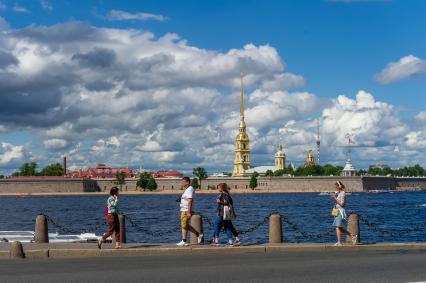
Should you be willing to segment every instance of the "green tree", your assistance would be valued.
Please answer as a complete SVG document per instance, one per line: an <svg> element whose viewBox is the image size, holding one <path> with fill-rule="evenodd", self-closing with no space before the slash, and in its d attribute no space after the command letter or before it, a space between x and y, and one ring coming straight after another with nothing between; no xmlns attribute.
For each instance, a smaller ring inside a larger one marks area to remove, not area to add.
<svg viewBox="0 0 426 283"><path fill-rule="evenodd" d="M275 176L283 176L285 172L285 170L281 169L276 170L273 174Z"/></svg>
<svg viewBox="0 0 426 283"><path fill-rule="evenodd" d="M114 184L119 185L120 187L120 191L122 191L122 186L126 183L125 179L126 177L126 173L121 171L116 173L116 178L114 182Z"/></svg>
<svg viewBox="0 0 426 283"><path fill-rule="evenodd" d="M4 179L6 177L4 175L0 175L0 179Z"/></svg>
<svg viewBox="0 0 426 283"><path fill-rule="evenodd" d="M255 171L252 175L250 179L249 187L253 190L258 186L258 180L257 182L258 173Z"/></svg>
<svg viewBox="0 0 426 283"><path fill-rule="evenodd" d="M56 164L51 164L47 166L42 169L41 174L43 176L63 176L64 174L64 170L61 164L59 163L54 163Z"/></svg>
<svg viewBox="0 0 426 283"><path fill-rule="evenodd" d="M153 191L157 189L157 187L158 187L156 182L154 178L152 177L151 177L148 179L147 188L149 191Z"/></svg>
<svg viewBox="0 0 426 283"><path fill-rule="evenodd" d="M273 177L274 176L274 172L272 170L268 170L265 172L265 176L268 177Z"/></svg>
<svg viewBox="0 0 426 283"><path fill-rule="evenodd" d="M197 177L199 181L199 186L201 190L202 187L202 180L208 179L207 178L208 176L206 170L202 167L198 167L193 169L193 175Z"/></svg>
<svg viewBox="0 0 426 283"><path fill-rule="evenodd" d="M191 182L191 186L195 189L198 189L199 187L198 179L197 178L193 178Z"/></svg>
<svg viewBox="0 0 426 283"><path fill-rule="evenodd" d="M145 173L140 174L139 179L136 184L137 186L138 187L143 189L143 190L147 189L148 182L151 177L151 175L147 172L143 172Z"/></svg>
<svg viewBox="0 0 426 283"><path fill-rule="evenodd" d="M33 162L29 163L24 163L20 168L19 176L36 176L37 174L37 163Z"/></svg>
<svg viewBox="0 0 426 283"><path fill-rule="evenodd" d="M290 164L289 164L286 169L286 173L292 175L294 175L294 170L292 165Z"/></svg>

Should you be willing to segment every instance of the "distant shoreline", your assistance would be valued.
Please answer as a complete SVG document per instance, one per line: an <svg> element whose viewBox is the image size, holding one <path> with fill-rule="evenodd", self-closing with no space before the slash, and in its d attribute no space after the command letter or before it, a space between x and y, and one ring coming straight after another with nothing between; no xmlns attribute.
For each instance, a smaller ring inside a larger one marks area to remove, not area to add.
<svg viewBox="0 0 426 283"><path fill-rule="evenodd" d="M39 193L0 193L0 196L55 196L104 196L109 194L109 191L103 192L53 192ZM124 191L120 192L120 195L179 195L183 193L183 190L160 190L158 191ZM305 193L298 191L286 191L277 189L271 190L253 190L249 189L247 190L235 189L230 191L233 194L248 194L271 193ZM196 194L218 194L218 190L196 190ZM313 193L311 192L305 192L308 193Z"/></svg>
<svg viewBox="0 0 426 283"><path fill-rule="evenodd" d="M57 192L35 193L0 193L0 196L16 196L20 197L31 196L103 196L108 195L108 190L103 192ZM280 189L271 189L267 190L261 189L254 190L248 189L235 189L230 192L233 194L250 194L273 193L318 193L318 194L322 193L326 194L328 193L332 193L332 191L327 192L297 191L292 191ZM158 191L125 191L119 193L122 195L179 195L183 193L183 190L160 190ZM404 192L421 191L426 189L414 190L411 188L401 188L397 190L392 190L388 192ZM216 190L196 190L196 194L216 194L219 192ZM351 193L374 193L374 191L364 191L360 192L348 192Z"/></svg>

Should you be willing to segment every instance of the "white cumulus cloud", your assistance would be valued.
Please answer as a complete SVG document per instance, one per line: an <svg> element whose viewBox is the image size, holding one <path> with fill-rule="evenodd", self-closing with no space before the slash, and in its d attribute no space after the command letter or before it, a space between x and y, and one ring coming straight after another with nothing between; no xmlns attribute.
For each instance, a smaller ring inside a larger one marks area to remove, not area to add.
<svg viewBox="0 0 426 283"><path fill-rule="evenodd" d="M284 60L273 46L248 44L238 48L221 51L200 48L171 33L158 37L151 32L131 29L100 28L77 22L48 26L31 26L0 33L0 91L4 103L0 103L0 119L4 136L11 129L29 131L45 145L37 149L37 140L29 146L41 167L66 155L70 164L76 166L92 166L98 163L106 163L112 166L131 166L155 169L177 169L189 172L196 166L204 166L210 171L231 171L234 154L234 140L238 131L240 71L244 71L246 120L251 141L254 165L272 165L277 142L283 142L289 161L303 163L307 150L315 147L316 117L322 115L323 159L344 163L344 135L348 132L356 134L357 146L365 146L366 150L355 153L354 160L378 159L384 156L392 157L387 153L388 147L398 145L401 149L394 161L418 160L424 150L406 136L410 133L422 131L401 119L393 106L376 100L372 94L360 90L354 99L344 95L331 99L321 99L315 93L290 90L295 87L303 87L305 80L301 75L291 73ZM417 144L422 144L422 135L416 137Z"/></svg>
<svg viewBox="0 0 426 283"><path fill-rule="evenodd" d="M426 111L422 111L418 113L415 118L417 118L415 119L422 122L426 122Z"/></svg>
<svg viewBox="0 0 426 283"><path fill-rule="evenodd" d="M18 146L13 145L8 143L1 142L0 145L0 165L7 165L13 161L20 160L24 155L24 147L20 145Z"/></svg>
<svg viewBox="0 0 426 283"><path fill-rule="evenodd" d="M426 61L412 55L407 55L409 56L402 57L399 61L390 63L382 70L375 76L375 80L383 84L386 84L399 81L408 78L425 73L426 71Z"/></svg>
<svg viewBox="0 0 426 283"><path fill-rule="evenodd" d="M53 150L62 149L66 147L67 147L68 144L66 140L62 139L50 139L43 141L43 143L46 149L51 149Z"/></svg>
<svg viewBox="0 0 426 283"><path fill-rule="evenodd" d="M130 13L125 11L119 10L110 10L107 15L107 19L111 21L127 21L131 20L146 21L150 20L163 21L167 20L167 17L161 15L149 13L140 12L136 13Z"/></svg>
<svg viewBox="0 0 426 283"><path fill-rule="evenodd" d="M30 10L29 10L25 7L21 6L17 4L16 3L13 9L15 12L20 13L31 13Z"/></svg>

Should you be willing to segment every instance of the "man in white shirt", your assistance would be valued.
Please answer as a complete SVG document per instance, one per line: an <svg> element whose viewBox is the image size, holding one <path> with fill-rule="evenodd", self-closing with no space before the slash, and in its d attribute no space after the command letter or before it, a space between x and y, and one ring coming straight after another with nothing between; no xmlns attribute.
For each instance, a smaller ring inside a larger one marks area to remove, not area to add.
<svg viewBox="0 0 426 283"><path fill-rule="evenodd" d="M181 197L180 206L180 214L182 233L182 238L181 242L177 243L178 246L188 246L187 240L187 236L188 230L194 233L198 238L198 243L201 243L203 238L203 234L201 234L197 231L191 226L190 227L189 221L193 213L192 206L193 208L193 201L195 193L194 188L190 184L190 177L182 177L182 186L185 190Z"/></svg>

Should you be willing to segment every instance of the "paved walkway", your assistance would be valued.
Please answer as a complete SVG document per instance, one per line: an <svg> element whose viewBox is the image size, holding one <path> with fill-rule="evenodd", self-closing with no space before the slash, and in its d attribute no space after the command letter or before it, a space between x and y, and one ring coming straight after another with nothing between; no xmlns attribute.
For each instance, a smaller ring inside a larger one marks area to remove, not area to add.
<svg viewBox="0 0 426 283"><path fill-rule="evenodd" d="M356 250L349 248L331 249L323 251L290 251L275 253L247 253L224 254L220 253L210 254L193 254L137 256L97 257L77 258L8 260L0 259L0 282L39 282L43 283L58 282L165 282L242 282L246 283L253 282L347 282L417 282L426 280L426 250ZM231 248L222 250L234 251L238 249Z"/></svg>

